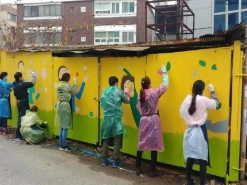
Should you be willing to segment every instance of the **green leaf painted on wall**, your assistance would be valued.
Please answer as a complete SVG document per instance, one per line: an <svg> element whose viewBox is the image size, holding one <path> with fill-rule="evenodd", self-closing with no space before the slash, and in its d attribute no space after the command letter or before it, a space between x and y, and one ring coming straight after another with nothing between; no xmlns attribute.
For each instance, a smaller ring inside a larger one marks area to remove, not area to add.
<svg viewBox="0 0 247 185"><path fill-rule="evenodd" d="M89 117L91 118L95 115L94 114L91 110L89 113Z"/></svg>
<svg viewBox="0 0 247 185"><path fill-rule="evenodd" d="M203 67L207 66L206 65L206 62L202 60L199 60L199 65Z"/></svg>
<svg viewBox="0 0 247 185"><path fill-rule="evenodd" d="M35 96L36 100L40 97L40 93L39 93Z"/></svg>
<svg viewBox="0 0 247 185"><path fill-rule="evenodd" d="M215 64L213 65L212 65L211 69L213 70L217 70L217 65Z"/></svg>
<svg viewBox="0 0 247 185"><path fill-rule="evenodd" d="M170 61L168 61L166 67L167 71L170 71L171 67L171 65Z"/></svg>

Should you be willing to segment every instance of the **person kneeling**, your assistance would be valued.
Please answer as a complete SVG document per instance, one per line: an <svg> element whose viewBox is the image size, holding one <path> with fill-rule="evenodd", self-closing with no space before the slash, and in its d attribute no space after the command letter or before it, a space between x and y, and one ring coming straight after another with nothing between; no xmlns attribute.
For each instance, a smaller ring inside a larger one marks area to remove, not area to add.
<svg viewBox="0 0 247 185"><path fill-rule="evenodd" d="M46 135L45 128L47 128L47 124L46 122L42 122L40 118L39 118L37 114L38 108L37 106L32 106L30 110L26 113L26 115L21 118L21 127L20 131L22 136L26 141L27 142L31 144L37 144L41 142L42 140L46 138Z"/></svg>

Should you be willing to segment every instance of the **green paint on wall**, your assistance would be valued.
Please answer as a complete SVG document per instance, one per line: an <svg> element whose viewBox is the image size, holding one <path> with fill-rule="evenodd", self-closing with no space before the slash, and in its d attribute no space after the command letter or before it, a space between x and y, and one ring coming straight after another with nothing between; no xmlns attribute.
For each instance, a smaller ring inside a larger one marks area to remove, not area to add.
<svg viewBox="0 0 247 185"><path fill-rule="evenodd" d="M202 60L199 60L199 65L203 67L207 66L206 65L206 62Z"/></svg>
<svg viewBox="0 0 247 185"><path fill-rule="evenodd" d="M46 129L47 137L50 138L53 136L54 122L54 111L48 111L38 110L38 114L40 118L42 121L46 121L48 124L48 128ZM12 106L11 108L12 110L12 120L10 120L8 121L8 125L16 128L17 125L18 115L17 107Z"/></svg>
<svg viewBox="0 0 247 185"><path fill-rule="evenodd" d="M163 135L165 148L164 152L159 152L158 156L158 160L159 162L168 164L181 167L185 167L184 159L183 154L183 134L164 133ZM227 141L224 141L218 138L210 138L209 141L210 154L211 168L208 168L208 173L211 174L216 175L220 177L225 177L226 173L226 169L227 165L226 161L227 157ZM127 137L124 137L122 152L135 156L136 156L137 147L138 139L138 129L127 126L125 126L126 132ZM150 159L150 152L144 152L143 157L145 159ZM194 169L199 170L198 165L194 165Z"/></svg>
<svg viewBox="0 0 247 185"><path fill-rule="evenodd" d="M213 70L217 70L217 65L215 64L213 64L211 68Z"/></svg>
<svg viewBox="0 0 247 185"><path fill-rule="evenodd" d="M85 115L73 114L73 129L69 129L68 136L68 138L92 144L97 144L98 142L98 118L95 117L91 118L87 115ZM54 133L55 135L59 135L59 129L57 125L54 129Z"/></svg>
<svg viewBox="0 0 247 185"><path fill-rule="evenodd" d="M170 71L171 67L171 65L170 61L168 61L166 67L167 71Z"/></svg>

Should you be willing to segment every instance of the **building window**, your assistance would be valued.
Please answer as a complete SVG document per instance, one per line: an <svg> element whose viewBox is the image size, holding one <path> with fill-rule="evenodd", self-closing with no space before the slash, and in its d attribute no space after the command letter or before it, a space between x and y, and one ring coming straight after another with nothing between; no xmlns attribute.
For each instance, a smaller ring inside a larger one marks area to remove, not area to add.
<svg viewBox="0 0 247 185"><path fill-rule="evenodd" d="M246 0L242 0L242 4L241 9L247 9L247 1Z"/></svg>
<svg viewBox="0 0 247 185"><path fill-rule="evenodd" d="M228 9L229 11L238 10L239 8L239 0L228 0Z"/></svg>
<svg viewBox="0 0 247 185"><path fill-rule="evenodd" d="M245 11L241 13L241 21L245 20L245 24L247 25L247 11Z"/></svg>
<svg viewBox="0 0 247 185"><path fill-rule="evenodd" d="M223 32L224 30L225 32L225 15L215 15L214 18L214 32L215 34L219 34Z"/></svg>
<svg viewBox="0 0 247 185"><path fill-rule="evenodd" d="M112 3L112 13L119 13L120 11L119 3Z"/></svg>
<svg viewBox="0 0 247 185"><path fill-rule="evenodd" d="M122 41L123 43L130 42L134 42L134 32L122 32Z"/></svg>
<svg viewBox="0 0 247 185"><path fill-rule="evenodd" d="M61 5L42 5L38 6L25 6L24 9L24 17L36 17L53 16L61 16Z"/></svg>
<svg viewBox="0 0 247 185"><path fill-rule="evenodd" d="M13 21L11 22L16 22L17 20L17 16L13 14L8 12L7 15L8 20Z"/></svg>
<svg viewBox="0 0 247 185"><path fill-rule="evenodd" d="M107 32L95 32L95 43L99 43L99 44L103 43L107 43Z"/></svg>
<svg viewBox="0 0 247 185"><path fill-rule="evenodd" d="M119 31L109 31L108 34L108 39L107 37L108 41L107 39L108 43L119 43L120 41L120 35Z"/></svg>
<svg viewBox="0 0 247 185"><path fill-rule="evenodd" d="M103 31L97 31L99 32L95 32L95 44L106 44L123 43L131 43L135 42L134 36L134 32L132 31Z"/></svg>
<svg viewBox="0 0 247 185"><path fill-rule="evenodd" d="M123 2L122 5L122 13L134 13L134 9L135 5L134 2Z"/></svg>
<svg viewBox="0 0 247 185"><path fill-rule="evenodd" d="M230 13L228 16L228 28L229 28L235 25L236 24L238 24L238 13Z"/></svg>
<svg viewBox="0 0 247 185"><path fill-rule="evenodd" d="M43 44L52 45L61 43L62 38L61 33L62 32L56 33L55 34L51 32L37 32L35 33L25 33L26 37L25 35L26 41L25 39L25 44L36 44L38 45Z"/></svg>
<svg viewBox="0 0 247 185"><path fill-rule="evenodd" d="M214 12L216 13L221 12L225 12L226 0L215 0Z"/></svg>
<svg viewBox="0 0 247 185"><path fill-rule="evenodd" d="M109 3L95 3L95 13L98 14L110 14L111 10L111 4Z"/></svg>
<svg viewBox="0 0 247 185"><path fill-rule="evenodd" d="M70 12L74 12L74 7L70 7Z"/></svg>
<svg viewBox="0 0 247 185"><path fill-rule="evenodd" d="M94 8L95 6L95 15L103 15L120 14L124 14L135 13L136 11L135 4L134 0L133 2L96 2Z"/></svg>
<svg viewBox="0 0 247 185"><path fill-rule="evenodd" d="M74 36L70 36L70 40L69 38L70 42L72 42L74 41Z"/></svg>

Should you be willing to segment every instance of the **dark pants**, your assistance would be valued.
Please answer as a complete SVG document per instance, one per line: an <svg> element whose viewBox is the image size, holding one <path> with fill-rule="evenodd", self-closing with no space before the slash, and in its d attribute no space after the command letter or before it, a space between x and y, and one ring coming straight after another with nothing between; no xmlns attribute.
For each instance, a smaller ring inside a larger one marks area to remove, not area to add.
<svg viewBox="0 0 247 185"><path fill-rule="evenodd" d="M151 151L151 172L155 172L156 171L157 157L157 151ZM141 168L141 167L142 151L137 151L136 162L136 168Z"/></svg>
<svg viewBox="0 0 247 185"><path fill-rule="evenodd" d="M200 170L200 181L201 181L200 185L205 185L206 175L206 171L207 161L203 160L199 160ZM186 173L188 184L189 185L192 183L191 175L193 166L195 159L191 158L188 158L187 160L186 169Z"/></svg>
<svg viewBox="0 0 247 185"><path fill-rule="evenodd" d="M7 127L7 118L5 118L1 117L0 120L0 128L1 128L6 131Z"/></svg>
<svg viewBox="0 0 247 185"><path fill-rule="evenodd" d="M16 131L16 135L15 138L19 138L22 139L22 136L20 132L21 124L21 117L23 117L26 113L27 108L18 108L18 119Z"/></svg>
<svg viewBox="0 0 247 185"><path fill-rule="evenodd" d="M120 152L122 141L122 135L118 135L114 137L114 155L113 157L115 161L119 161L120 159ZM108 147L110 143L110 138L106 138L108 139L104 139L103 142L103 159L106 159L108 156Z"/></svg>

